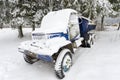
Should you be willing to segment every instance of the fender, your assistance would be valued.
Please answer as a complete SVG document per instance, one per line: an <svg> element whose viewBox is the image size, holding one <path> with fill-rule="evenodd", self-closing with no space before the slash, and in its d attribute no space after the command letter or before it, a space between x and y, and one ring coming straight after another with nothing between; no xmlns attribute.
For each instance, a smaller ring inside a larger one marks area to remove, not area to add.
<svg viewBox="0 0 120 80"><path fill-rule="evenodd" d="M73 48L72 43L68 43L70 44L67 44L61 47L58 51L58 52L53 54L52 57L55 61L56 60L60 52L64 49L69 49L73 55L74 53L74 52Z"/></svg>

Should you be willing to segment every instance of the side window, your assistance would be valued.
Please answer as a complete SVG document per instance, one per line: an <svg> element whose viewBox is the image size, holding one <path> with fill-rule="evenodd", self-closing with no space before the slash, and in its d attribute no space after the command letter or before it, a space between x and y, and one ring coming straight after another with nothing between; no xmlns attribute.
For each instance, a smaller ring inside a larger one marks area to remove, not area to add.
<svg viewBox="0 0 120 80"><path fill-rule="evenodd" d="M70 40L75 38L75 37L79 35L80 31L79 33L79 28L78 15L76 13L72 13L70 16L69 23L69 28Z"/></svg>

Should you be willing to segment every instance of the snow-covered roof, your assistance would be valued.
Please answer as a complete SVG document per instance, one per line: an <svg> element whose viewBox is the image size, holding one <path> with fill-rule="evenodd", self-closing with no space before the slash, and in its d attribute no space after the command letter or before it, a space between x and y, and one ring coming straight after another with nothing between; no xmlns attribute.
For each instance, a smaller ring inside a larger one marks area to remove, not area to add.
<svg viewBox="0 0 120 80"><path fill-rule="evenodd" d="M76 13L78 12L72 9L64 9L62 10L50 12L45 16L43 18L41 24L41 29L44 29L42 30L47 29L48 29L48 28L52 30L53 32L53 30L57 32L63 31L62 32L66 30L68 26L69 18L71 13Z"/></svg>

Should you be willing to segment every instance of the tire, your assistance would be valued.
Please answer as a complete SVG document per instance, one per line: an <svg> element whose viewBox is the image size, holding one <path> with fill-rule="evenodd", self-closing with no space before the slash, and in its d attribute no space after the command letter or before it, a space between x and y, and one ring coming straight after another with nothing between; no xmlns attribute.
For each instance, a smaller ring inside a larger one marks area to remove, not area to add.
<svg viewBox="0 0 120 80"><path fill-rule="evenodd" d="M87 40L83 40L82 43L81 47L90 48L91 46L91 45Z"/></svg>
<svg viewBox="0 0 120 80"><path fill-rule="evenodd" d="M92 36L93 35L90 35L88 43L90 46L91 48L94 43L94 40Z"/></svg>
<svg viewBox="0 0 120 80"><path fill-rule="evenodd" d="M92 37L93 36L89 34L88 38L89 36L88 40L84 39L82 43L83 46L81 47L84 47L91 48L94 43L94 41Z"/></svg>
<svg viewBox="0 0 120 80"><path fill-rule="evenodd" d="M90 41L91 46L92 45L94 44L94 40L92 38Z"/></svg>
<svg viewBox="0 0 120 80"><path fill-rule="evenodd" d="M72 65L72 55L70 51L71 50L66 49L63 49L59 54L56 60L55 67L55 71L56 75L59 79L63 79L65 76L65 75L69 70Z"/></svg>
<svg viewBox="0 0 120 80"><path fill-rule="evenodd" d="M36 62L37 61L39 60L28 55L24 54L23 56L25 61L30 64L32 64Z"/></svg>

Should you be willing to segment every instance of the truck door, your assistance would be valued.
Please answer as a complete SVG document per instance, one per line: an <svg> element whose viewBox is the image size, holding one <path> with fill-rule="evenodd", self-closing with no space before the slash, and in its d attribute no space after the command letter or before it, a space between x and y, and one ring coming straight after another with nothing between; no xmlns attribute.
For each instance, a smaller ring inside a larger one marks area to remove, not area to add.
<svg viewBox="0 0 120 80"><path fill-rule="evenodd" d="M77 13L71 13L69 20L69 37L71 41L75 41L76 39L76 37L80 36L79 25L78 17Z"/></svg>

